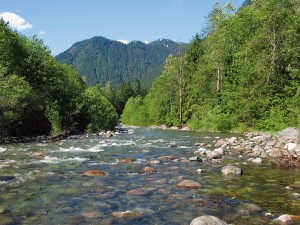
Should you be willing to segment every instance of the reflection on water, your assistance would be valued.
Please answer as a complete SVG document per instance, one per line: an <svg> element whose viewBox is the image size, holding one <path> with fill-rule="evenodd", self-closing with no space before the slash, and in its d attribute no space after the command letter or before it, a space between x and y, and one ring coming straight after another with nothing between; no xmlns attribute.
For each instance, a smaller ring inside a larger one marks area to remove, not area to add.
<svg viewBox="0 0 300 225"><path fill-rule="evenodd" d="M116 137L110 138L100 138L96 136L87 138L68 140L46 144L24 144L6 145L0 147L0 218L1 224L189 224L193 218L203 215L216 215L229 223L240 224L268 224L276 216L283 214L300 214L300 201L296 194L300 192L300 185L299 170L284 170L272 167L267 164L260 165L244 164L247 159L241 160L236 156L227 154L221 163L203 162L189 162L177 160L192 157L197 149L193 144L201 142L212 144L216 139L216 134L140 129L135 129L134 134L120 134ZM236 164L244 170L244 174L239 177L225 177L220 174L222 166L229 163ZM201 183L202 188L194 189L186 189L177 187L178 182L187 179ZM99 170L107 172L109 176L99 176L89 177L82 174L89 170ZM144 166L151 166L156 170L152 173L142 173ZM123 158L132 158L136 160L132 163L126 164L118 162ZM158 159L162 156L176 156L176 160ZM198 174L196 169L203 169L204 173ZM275 215L267 216L266 212ZM174 145L180 147L168 147Z"/></svg>

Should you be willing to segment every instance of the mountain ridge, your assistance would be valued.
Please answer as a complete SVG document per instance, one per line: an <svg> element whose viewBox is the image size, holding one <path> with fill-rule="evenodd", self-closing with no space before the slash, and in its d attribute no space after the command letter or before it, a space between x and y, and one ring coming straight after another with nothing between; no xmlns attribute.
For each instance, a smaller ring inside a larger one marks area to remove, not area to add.
<svg viewBox="0 0 300 225"><path fill-rule="evenodd" d="M92 86L96 84L103 86L109 81L111 81L114 88L118 88L122 82L135 82L137 79L140 80L143 87L149 88L154 80L160 73L162 70L163 64L168 56L178 54L180 48L186 49L187 44L179 42L175 42L171 40L162 38L148 43L135 40L128 43L124 43L119 40L112 40L102 36L97 36L74 43L69 49L59 54L55 57L60 63L73 65L78 71L81 76L86 76L89 85Z"/></svg>

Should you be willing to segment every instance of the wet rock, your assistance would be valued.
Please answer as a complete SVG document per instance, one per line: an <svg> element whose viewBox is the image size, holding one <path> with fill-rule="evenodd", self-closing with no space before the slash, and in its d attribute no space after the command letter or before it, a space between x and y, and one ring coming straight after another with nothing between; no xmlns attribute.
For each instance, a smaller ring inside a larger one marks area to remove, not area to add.
<svg viewBox="0 0 300 225"><path fill-rule="evenodd" d="M200 147L201 148L197 148L199 149L193 153L198 154L204 155L205 153L206 155L206 150L207 152L206 148Z"/></svg>
<svg viewBox="0 0 300 225"><path fill-rule="evenodd" d="M172 126L168 129L171 130L179 130L179 127L175 126Z"/></svg>
<svg viewBox="0 0 300 225"><path fill-rule="evenodd" d="M147 166L143 168L142 172L147 173L153 173L155 170L153 167Z"/></svg>
<svg viewBox="0 0 300 225"><path fill-rule="evenodd" d="M227 225L227 223L220 219L214 216L201 216L196 218L191 221L190 225Z"/></svg>
<svg viewBox="0 0 300 225"><path fill-rule="evenodd" d="M269 157L274 157L275 158L283 156L282 150L279 148L272 148L272 149L269 153Z"/></svg>
<svg viewBox="0 0 300 225"><path fill-rule="evenodd" d="M226 166L222 168L221 172L225 175L241 175L243 173L242 169L235 166Z"/></svg>
<svg viewBox="0 0 300 225"><path fill-rule="evenodd" d="M296 198L300 198L300 194L298 193L292 193L292 196Z"/></svg>
<svg viewBox="0 0 300 225"><path fill-rule="evenodd" d="M100 131L99 136L110 138L108 137L112 137L116 136L114 132L110 131L106 131L108 132L101 132Z"/></svg>
<svg viewBox="0 0 300 225"><path fill-rule="evenodd" d="M158 160L151 160L150 163L153 164L160 164L160 161Z"/></svg>
<svg viewBox="0 0 300 225"><path fill-rule="evenodd" d="M17 178L14 176L0 176L0 181L3 182L13 181Z"/></svg>
<svg viewBox="0 0 300 225"><path fill-rule="evenodd" d="M273 222L277 223L286 224L293 222L300 221L300 216L294 215L285 214L280 216L279 217L274 219Z"/></svg>
<svg viewBox="0 0 300 225"><path fill-rule="evenodd" d="M227 140L230 145L231 145L235 143L236 141L237 143L237 138L236 137L232 137L228 139Z"/></svg>
<svg viewBox="0 0 300 225"><path fill-rule="evenodd" d="M199 147L206 147L207 145L207 143L195 143L194 146Z"/></svg>
<svg viewBox="0 0 300 225"><path fill-rule="evenodd" d="M157 159L171 160L177 159L177 156L161 156Z"/></svg>
<svg viewBox="0 0 300 225"><path fill-rule="evenodd" d="M217 141L215 145L216 146L223 147L227 147L227 141L224 139L221 139L217 140Z"/></svg>
<svg viewBox="0 0 300 225"><path fill-rule="evenodd" d="M182 194L172 194L170 197L170 198L179 200L183 200L191 198L190 196Z"/></svg>
<svg viewBox="0 0 300 225"><path fill-rule="evenodd" d="M214 151L211 152L207 152L207 157L210 159L220 159L221 157L221 155L218 155L220 154Z"/></svg>
<svg viewBox="0 0 300 225"><path fill-rule="evenodd" d="M196 173L197 172L199 174L200 174L204 173L204 170L202 169L197 169Z"/></svg>
<svg viewBox="0 0 300 225"><path fill-rule="evenodd" d="M186 159L180 159L180 162L183 163L187 163L192 162L190 160Z"/></svg>
<svg viewBox="0 0 300 225"><path fill-rule="evenodd" d="M191 156L188 160L192 162L193 161L202 162L202 159L200 157L196 156L192 157Z"/></svg>
<svg viewBox="0 0 300 225"><path fill-rule="evenodd" d="M171 194L171 190L167 189L159 189L157 192L161 194L163 194L167 195Z"/></svg>
<svg viewBox="0 0 300 225"><path fill-rule="evenodd" d="M214 149L213 152L214 152L221 156L222 155L226 154L225 153L223 148L216 148L218 149Z"/></svg>
<svg viewBox="0 0 300 225"><path fill-rule="evenodd" d="M238 208L246 210L249 212L252 212L259 213L263 211L263 209L259 206L255 204L251 203L244 203Z"/></svg>
<svg viewBox="0 0 300 225"><path fill-rule="evenodd" d="M16 224L13 222L15 222L13 218L7 216L1 215L0 216L0 225L7 225Z"/></svg>
<svg viewBox="0 0 300 225"><path fill-rule="evenodd" d="M259 158L256 158L251 161L252 163L256 163L259 164L263 162L263 160L262 159L258 157Z"/></svg>
<svg viewBox="0 0 300 225"><path fill-rule="evenodd" d="M176 185L179 187L184 188L200 188L201 186L201 184L197 182L190 180L184 180Z"/></svg>
<svg viewBox="0 0 300 225"><path fill-rule="evenodd" d="M106 176L109 174L107 172L99 170L91 170L84 172L84 175L87 176Z"/></svg>
<svg viewBox="0 0 300 225"><path fill-rule="evenodd" d="M81 215L82 216L86 219L94 219L98 218L103 217L104 214L101 212L85 212L81 213Z"/></svg>
<svg viewBox="0 0 300 225"><path fill-rule="evenodd" d="M128 211L120 212L113 212L112 215L113 217L120 218L125 218L129 219L127 218L134 219L139 218L143 216L142 214L136 211L126 210Z"/></svg>
<svg viewBox="0 0 300 225"><path fill-rule="evenodd" d="M119 162L122 163L132 163L136 160L132 158L122 158L124 159L119 159Z"/></svg>
<svg viewBox="0 0 300 225"><path fill-rule="evenodd" d="M150 188L152 189L148 189L144 188L146 189L136 189L130 190L126 193L127 195L136 196L143 196L147 195L156 189L154 189Z"/></svg>
<svg viewBox="0 0 300 225"><path fill-rule="evenodd" d="M103 225L112 225L114 222L114 220L110 218L108 219L106 219L102 220L100 224Z"/></svg>

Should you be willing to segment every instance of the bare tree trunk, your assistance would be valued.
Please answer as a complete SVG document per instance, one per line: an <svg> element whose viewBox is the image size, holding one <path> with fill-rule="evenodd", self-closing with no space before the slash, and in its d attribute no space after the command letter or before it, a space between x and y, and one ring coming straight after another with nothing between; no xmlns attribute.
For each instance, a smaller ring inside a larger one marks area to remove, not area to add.
<svg viewBox="0 0 300 225"><path fill-rule="evenodd" d="M217 91L220 91L221 89L221 83L222 77L221 76L220 67L218 67L217 72Z"/></svg>
<svg viewBox="0 0 300 225"><path fill-rule="evenodd" d="M272 30L271 45L271 60L270 65L269 74L267 78L267 83L269 83L270 82L272 77L274 77L274 76L276 72L276 57L277 45L276 40L277 42L276 37L276 31L274 26Z"/></svg>
<svg viewBox="0 0 300 225"><path fill-rule="evenodd" d="M179 71L179 116L180 122L182 125L183 115L183 101L184 85L184 81L183 64L183 56L180 48Z"/></svg>

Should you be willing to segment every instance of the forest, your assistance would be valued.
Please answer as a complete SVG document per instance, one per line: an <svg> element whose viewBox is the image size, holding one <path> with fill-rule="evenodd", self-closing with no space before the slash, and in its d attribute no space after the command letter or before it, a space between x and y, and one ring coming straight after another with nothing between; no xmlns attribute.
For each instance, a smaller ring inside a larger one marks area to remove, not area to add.
<svg viewBox="0 0 300 225"><path fill-rule="evenodd" d="M147 126L164 124L168 126L179 126L188 125L192 130L215 131L236 131L240 132L252 130L277 131L288 126L300 127L300 2L296 0L255 0L236 11L229 2L223 7L219 3L215 3L208 17L208 25L201 34L196 34L185 53L180 53L177 57L169 56L165 62L163 72L154 82L146 97L139 96L130 98L127 103L121 118L124 124Z"/></svg>
<svg viewBox="0 0 300 225"><path fill-rule="evenodd" d="M77 71L69 65L62 65L50 54L50 50L45 46L41 40L36 37L30 38L23 36L14 31L1 18L0 23L0 85L1 89L0 96L0 137L12 136L55 135L62 133L93 132L98 132L101 130L112 129L118 124L118 116L114 107L104 95L102 89L98 86L88 87L86 83L82 80Z"/></svg>

